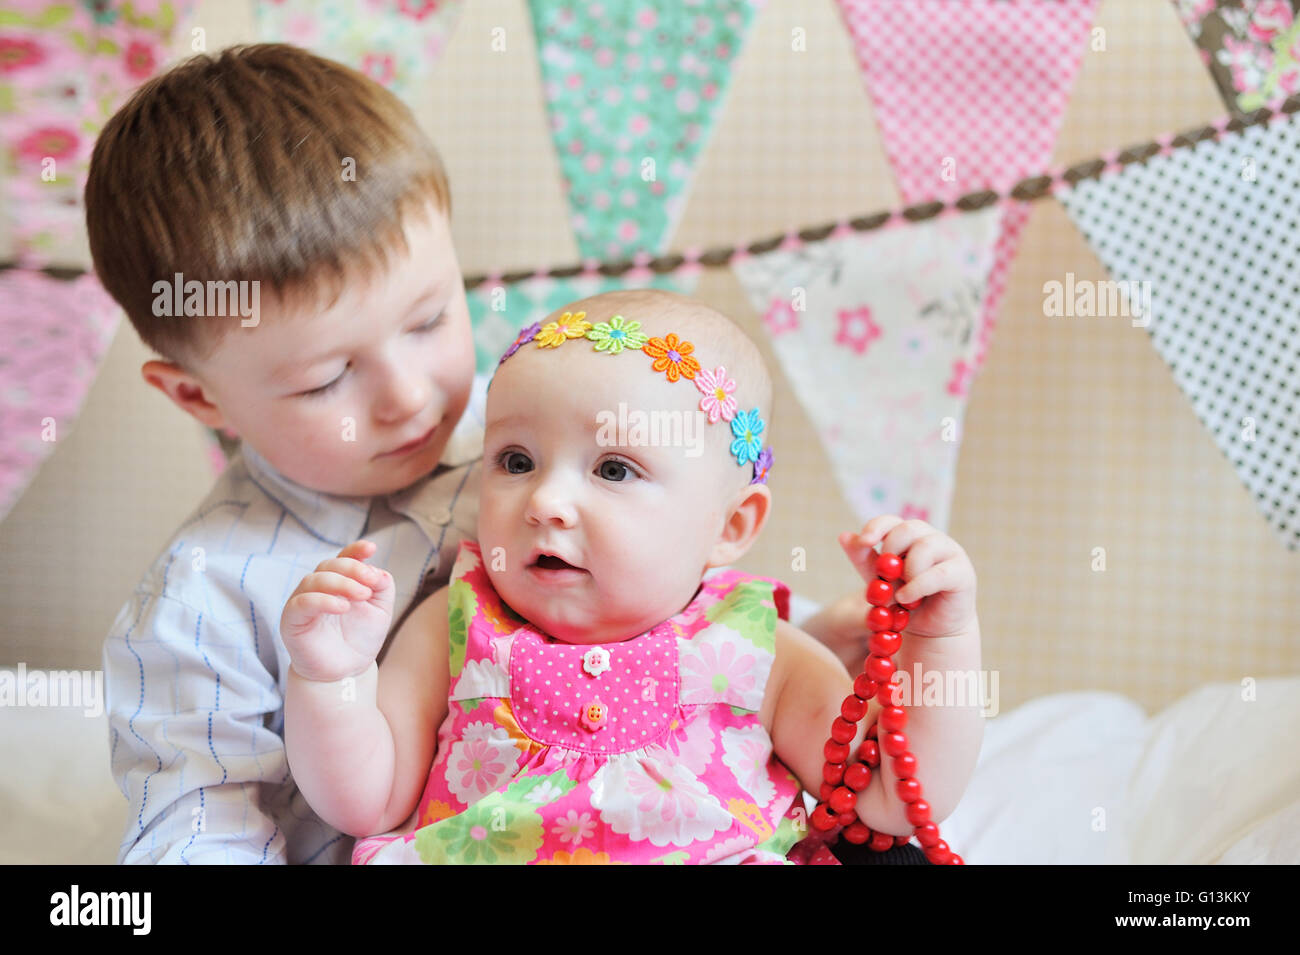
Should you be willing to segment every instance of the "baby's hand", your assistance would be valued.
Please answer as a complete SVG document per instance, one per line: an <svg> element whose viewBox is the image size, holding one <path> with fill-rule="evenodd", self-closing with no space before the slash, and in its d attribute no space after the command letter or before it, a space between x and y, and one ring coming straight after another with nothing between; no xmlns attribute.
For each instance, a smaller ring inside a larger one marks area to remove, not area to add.
<svg viewBox="0 0 1300 955"><path fill-rule="evenodd" d="M896 581L895 599L901 604L925 598L921 605L910 613L906 632L925 637L944 637L967 633L976 627L976 575L968 556L956 541L921 520L904 520L894 515L881 515L869 521L858 534L844 533L838 538L850 560L867 583L877 579L875 545L884 540L882 552L898 555L904 561L902 582Z"/></svg>
<svg viewBox="0 0 1300 955"><path fill-rule="evenodd" d="M346 546L337 557L321 562L315 572L305 577L284 607L280 625L281 636L290 655L293 669L306 680L331 682L364 673L376 658L385 641L392 616L394 601L394 585L391 574L362 562L376 550L374 543L362 540Z"/></svg>

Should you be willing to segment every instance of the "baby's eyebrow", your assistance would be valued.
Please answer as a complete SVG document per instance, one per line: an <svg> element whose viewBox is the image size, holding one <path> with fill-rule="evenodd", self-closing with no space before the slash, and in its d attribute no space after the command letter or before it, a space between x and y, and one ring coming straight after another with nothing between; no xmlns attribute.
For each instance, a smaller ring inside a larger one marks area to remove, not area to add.
<svg viewBox="0 0 1300 955"><path fill-rule="evenodd" d="M284 378L326 361L340 354L347 352L349 348L345 347L326 352L319 355L296 359L276 369L272 374L278 378ZM443 284L437 280L433 285L427 288L411 305L402 316L403 322L425 305L439 296L443 289Z"/></svg>

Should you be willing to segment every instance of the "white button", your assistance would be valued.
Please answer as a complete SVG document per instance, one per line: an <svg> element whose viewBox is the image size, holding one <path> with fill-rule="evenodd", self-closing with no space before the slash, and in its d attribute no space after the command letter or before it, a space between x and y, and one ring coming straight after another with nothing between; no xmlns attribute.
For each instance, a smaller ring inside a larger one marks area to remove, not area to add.
<svg viewBox="0 0 1300 955"><path fill-rule="evenodd" d="M604 672L610 669L608 649L598 647L587 650L583 657L583 670L593 677L598 677Z"/></svg>

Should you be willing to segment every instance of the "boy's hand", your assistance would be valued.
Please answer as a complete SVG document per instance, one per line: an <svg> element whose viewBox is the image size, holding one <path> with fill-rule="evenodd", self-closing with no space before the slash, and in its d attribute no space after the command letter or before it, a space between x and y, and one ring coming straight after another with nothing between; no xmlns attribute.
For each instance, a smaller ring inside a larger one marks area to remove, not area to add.
<svg viewBox="0 0 1300 955"><path fill-rule="evenodd" d="M361 540L347 546L338 555L319 564L315 572L305 577L284 607L280 625L281 636L290 655L293 669L308 681L332 682L365 672L374 661L383 645L391 622L395 591L393 579L386 571L363 563L377 549L372 542Z"/></svg>
<svg viewBox="0 0 1300 955"><path fill-rule="evenodd" d="M906 632L923 637L945 637L968 633L976 627L976 575L968 556L956 541L921 520L904 520L894 515L881 515L869 521L858 534L842 533L838 540L866 583L877 579L875 545L883 541L882 551L903 557L903 585L896 581L896 600L901 604L925 598L921 606L910 612ZM861 631L866 634L865 619L860 619ZM861 598L865 614L866 598Z"/></svg>

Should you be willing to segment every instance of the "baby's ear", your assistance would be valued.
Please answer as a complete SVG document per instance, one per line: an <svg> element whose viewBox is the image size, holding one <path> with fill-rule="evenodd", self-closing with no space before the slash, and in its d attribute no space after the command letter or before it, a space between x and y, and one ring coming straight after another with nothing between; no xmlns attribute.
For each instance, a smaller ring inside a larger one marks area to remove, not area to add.
<svg viewBox="0 0 1300 955"><path fill-rule="evenodd" d="M713 567L729 565L740 559L751 547L764 526L771 509L771 492L766 484L750 484L734 494L720 537L709 554L708 567Z"/></svg>
<svg viewBox="0 0 1300 955"><path fill-rule="evenodd" d="M203 385L195 376L178 365L167 361L151 360L144 363L141 369L142 377L146 383L159 390L181 409L208 427L219 430L228 427L223 414L216 404L212 403Z"/></svg>

